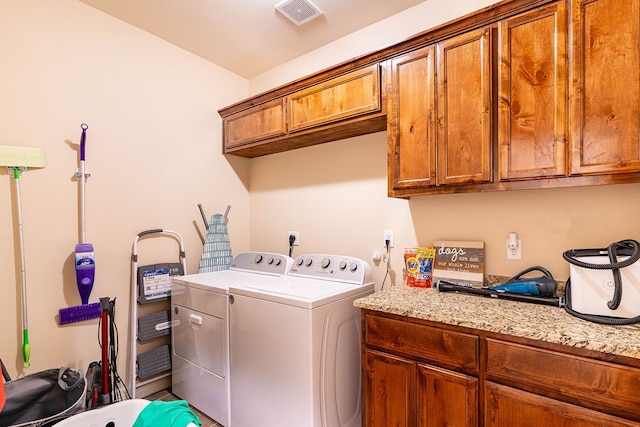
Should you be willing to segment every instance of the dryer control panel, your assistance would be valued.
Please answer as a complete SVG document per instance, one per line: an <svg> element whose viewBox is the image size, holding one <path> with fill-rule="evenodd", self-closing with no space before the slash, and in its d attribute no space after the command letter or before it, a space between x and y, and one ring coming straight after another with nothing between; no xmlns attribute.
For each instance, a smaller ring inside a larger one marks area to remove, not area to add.
<svg viewBox="0 0 640 427"><path fill-rule="evenodd" d="M286 274L293 262L293 259L285 255L267 252L243 252L235 256L231 264L230 270L243 271L281 276Z"/></svg>
<svg viewBox="0 0 640 427"><path fill-rule="evenodd" d="M361 259L349 256L326 254L306 254L298 257L293 263L288 274L292 276L305 277L330 280L362 285L370 281L371 268L367 262Z"/></svg>

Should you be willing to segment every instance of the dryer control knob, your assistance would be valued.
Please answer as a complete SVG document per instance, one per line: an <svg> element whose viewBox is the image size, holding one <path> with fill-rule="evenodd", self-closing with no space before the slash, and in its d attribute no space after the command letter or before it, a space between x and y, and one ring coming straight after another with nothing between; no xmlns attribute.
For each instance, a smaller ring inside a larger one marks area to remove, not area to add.
<svg viewBox="0 0 640 427"><path fill-rule="evenodd" d="M274 259L273 257L269 257L267 260L267 262L270 266L271 265L274 263Z"/></svg>
<svg viewBox="0 0 640 427"><path fill-rule="evenodd" d="M306 262L306 266L309 267L311 266L313 262L312 258L308 259Z"/></svg>
<svg viewBox="0 0 640 427"><path fill-rule="evenodd" d="M351 272L355 272L357 270L358 266L358 264L356 263L351 263L349 267L349 268Z"/></svg>
<svg viewBox="0 0 640 427"><path fill-rule="evenodd" d="M254 257L254 261L257 265L258 264L263 261L263 256L261 255L256 255L255 259Z"/></svg>
<svg viewBox="0 0 640 427"><path fill-rule="evenodd" d="M279 258L278 257L275 261L275 265L278 266L281 264L282 260Z"/></svg>
<svg viewBox="0 0 640 427"><path fill-rule="evenodd" d="M340 271L341 270L345 270L347 266L347 262L345 261L341 261L339 264Z"/></svg>
<svg viewBox="0 0 640 427"><path fill-rule="evenodd" d="M328 258L324 258L321 263L321 267L324 269L328 268L331 262L332 261Z"/></svg>

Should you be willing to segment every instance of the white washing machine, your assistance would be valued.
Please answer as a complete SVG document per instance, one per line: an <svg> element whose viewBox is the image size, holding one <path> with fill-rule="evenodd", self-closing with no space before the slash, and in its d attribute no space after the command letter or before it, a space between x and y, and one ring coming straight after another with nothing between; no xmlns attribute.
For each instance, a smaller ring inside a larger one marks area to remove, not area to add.
<svg viewBox="0 0 640 427"><path fill-rule="evenodd" d="M361 391L360 310L353 306L354 300L374 292L369 265L361 259L337 255L314 254L298 257L286 276L230 289L231 423L233 427L361 427L360 395Z"/></svg>
<svg viewBox="0 0 640 427"><path fill-rule="evenodd" d="M279 254L255 252L246 252L237 254L228 270L182 276L172 278L171 302L172 332L172 392L224 426L229 427L230 394L229 345L229 286L253 285L285 275L292 264L292 258Z"/></svg>

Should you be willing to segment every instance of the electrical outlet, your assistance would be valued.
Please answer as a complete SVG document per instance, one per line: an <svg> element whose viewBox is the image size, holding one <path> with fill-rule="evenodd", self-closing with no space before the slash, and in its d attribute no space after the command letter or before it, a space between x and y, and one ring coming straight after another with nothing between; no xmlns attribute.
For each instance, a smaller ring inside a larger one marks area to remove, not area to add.
<svg viewBox="0 0 640 427"><path fill-rule="evenodd" d="M389 247L394 247L394 234L393 230L384 230L383 244L386 248L386 242L388 239L389 243Z"/></svg>
<svg viewBox="0 0 640 427"><path fill-rule="evenodd" d="M508 238L506 242L507 259L516 260L521 260L522 258L522 244L521 239L517 239L517 246L513 247L510 243Z"/></svg>
<svg viewBox="0 0 640 427"><path fill-rule="evenodd" d="M293 246L299 246L300 242L299 237L299 232L297 231L289 231L288 234L288 239L292 236L294 236Z"/></svg>

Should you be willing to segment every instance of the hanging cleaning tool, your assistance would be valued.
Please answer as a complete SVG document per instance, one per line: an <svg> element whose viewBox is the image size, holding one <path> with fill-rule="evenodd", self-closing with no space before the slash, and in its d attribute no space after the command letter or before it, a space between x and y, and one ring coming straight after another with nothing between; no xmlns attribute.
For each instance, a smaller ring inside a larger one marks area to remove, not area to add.
<svg viewBox="0 0 640 427"><path fill-rule="evenodd" d="M26 279L26 272L21 204L20 193L20 174L30 168L45 168L45 160L43 150L38 148L7 146L0 146L0 166L4 166L8 168L9 174L13 176L15 181L17 208L20 257L22 291L23 342L22 348L23 358L23 367L27 369L30 365L30 355L31 351L28 334L27 296Z"/></svg>
<svg viewBox="0 0 640 427"><path fill-rule="evenodd" d="M81 300L81 305L62 309L59 310L59 324L61 325L101 317L101 304L98 302L89 304L89 297L93 289L95 274L95 264L94 249L92 244L86 242L85 186L90 174L86 172L85 166L86 150L86 132L89 126L84 123L80 125L82 130L80 142L80 168L76 169L75 177L79 182L79 219L80 223L79 228L79 242L75 247L75 260L76 282Z"/></svg>
<svg viewBox="0 0 640 427"><path fill-rule="evenodd" d="M86 135L87 125L83 123L81 126L82 131L80 145L80 172L75 172L80 184L80 243L76 244L75 259L77 286L81 297L82 305L87 305L93 287L95 274L95 266L94 249L92 244L86 242L86 225L85 202L85 187L88 176L85 169Z"/></svg>

